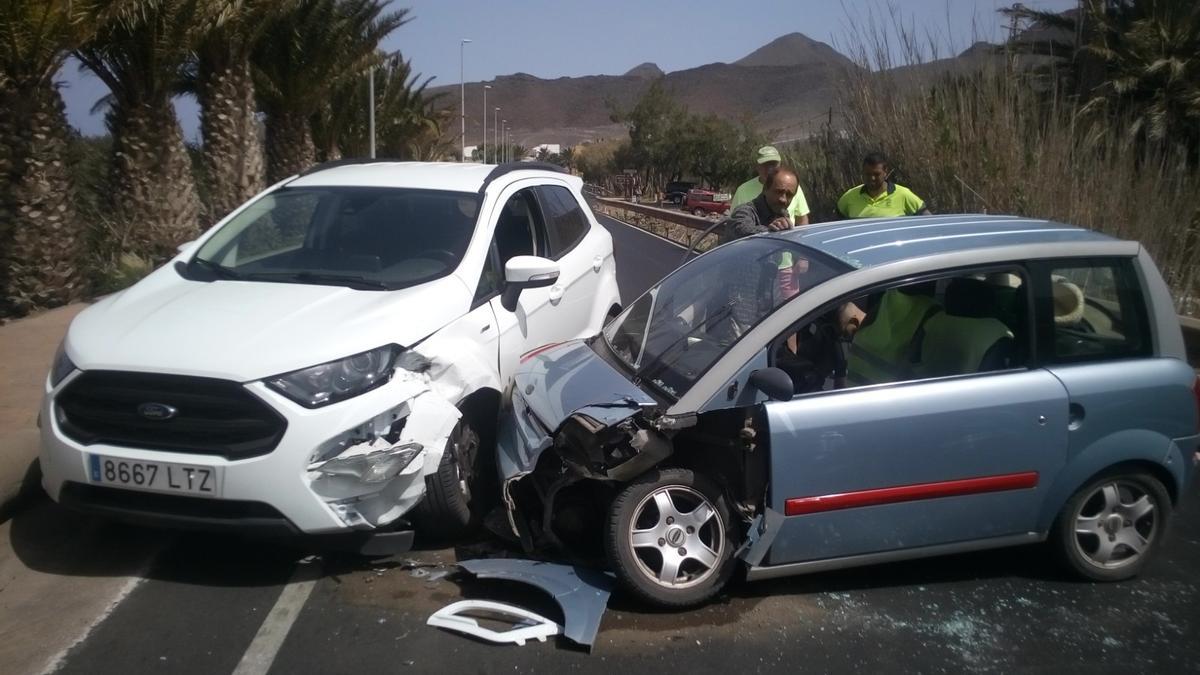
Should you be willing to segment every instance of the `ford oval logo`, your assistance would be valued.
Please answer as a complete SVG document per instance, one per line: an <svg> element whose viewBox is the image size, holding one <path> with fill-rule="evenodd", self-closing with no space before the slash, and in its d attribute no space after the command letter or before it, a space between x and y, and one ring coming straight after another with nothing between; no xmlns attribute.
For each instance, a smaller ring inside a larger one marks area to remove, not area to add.
<svg viewBox="0 0 1200 675"><path fill-rule="evenodd" d="M144 418L150 420L167 420L173 418L178 414L178 410L172 406L160 403L149 402L141 404L138 408L138 413Z"/></svg>

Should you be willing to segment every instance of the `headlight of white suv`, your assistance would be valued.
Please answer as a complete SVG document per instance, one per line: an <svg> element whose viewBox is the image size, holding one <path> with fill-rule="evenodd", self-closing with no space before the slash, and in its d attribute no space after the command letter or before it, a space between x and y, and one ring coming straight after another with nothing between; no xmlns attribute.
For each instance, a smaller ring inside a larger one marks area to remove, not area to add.
<svg viewBox="0 0 1200 675"><path fill-rule="evenodd" d="M396 345L387 345L341 359L265 379L268 386L307 408L315 408L357 396L387 383L392 377L397 358L403 349Z"/></svg>
<svg viewBox="0 0 1200 675"><path fill-rule="evenodd" d="M50 383L51 387L57 387L76 367L67 355L64 342L59 345L50 374Z"/></svg>

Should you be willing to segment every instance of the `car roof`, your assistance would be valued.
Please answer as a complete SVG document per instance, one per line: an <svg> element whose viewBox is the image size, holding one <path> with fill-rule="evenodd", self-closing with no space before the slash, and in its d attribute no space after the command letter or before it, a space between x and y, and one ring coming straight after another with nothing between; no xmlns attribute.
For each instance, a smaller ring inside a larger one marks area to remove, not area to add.
<svg viewBox="0 0 1200 675"><path fill-rule="evenodd" d="M531 163L527 169L518 162L500 165L492 164L445 162L405 162L389 160L355 160L349 162L318 166L302 174L287 185L300 187L313 186L399 187L476 193L499 176L511 173L526 177L531 173L547 178L570 179L568 174L544 169L543 165Z"/></svg>
<svg viewBox="0 0 1200 675"><path fill-rule="evenodd" d="M1113 238L1097 232L1053 221L1020 217L971 214L949 214L947 215L847 220L801 227L793 230L774 234L819 250L856 267L874 266L917 257L1004 246L1082 242L1117 241Z"/></svg>

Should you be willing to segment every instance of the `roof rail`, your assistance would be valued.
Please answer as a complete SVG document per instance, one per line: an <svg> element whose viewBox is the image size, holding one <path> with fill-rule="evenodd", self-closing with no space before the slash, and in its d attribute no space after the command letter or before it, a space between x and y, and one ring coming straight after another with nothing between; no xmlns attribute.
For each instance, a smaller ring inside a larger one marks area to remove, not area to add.
<svg viewBox="0 0 1200 675"><path fill-rule="evenodd" d="M558 165L546 162L529 162L518 161L498 164L488 175L484 180L479 190L481 196L486 190L490 183L504 175L515 171L526 170L541 170L567 174L568 172L564 168Z"/></svg>

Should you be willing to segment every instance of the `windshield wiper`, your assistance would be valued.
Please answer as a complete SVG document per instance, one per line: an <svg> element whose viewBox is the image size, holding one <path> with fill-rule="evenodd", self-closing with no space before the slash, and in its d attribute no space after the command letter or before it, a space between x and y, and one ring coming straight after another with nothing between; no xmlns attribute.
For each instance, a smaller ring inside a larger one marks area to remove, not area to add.
<svg viewBox="0 0 1200 675"><path fill-rule="evenodd" d="M207 259L197 257L192 259L191 263L211 272L224 279L237 280L244 278L240 274L233 269Z"/></svg>
<svg viewBox="0 0 1200 675"><path fill-rule="evenodd" d="M350 288L372 290L392 290L391 286L381 281L357 275L346 275L300 271L302 272L270 273L257 273L246 275L246 279L255 279L289 281L304 283L335 285L342 285Z"/></svg>

